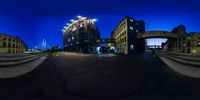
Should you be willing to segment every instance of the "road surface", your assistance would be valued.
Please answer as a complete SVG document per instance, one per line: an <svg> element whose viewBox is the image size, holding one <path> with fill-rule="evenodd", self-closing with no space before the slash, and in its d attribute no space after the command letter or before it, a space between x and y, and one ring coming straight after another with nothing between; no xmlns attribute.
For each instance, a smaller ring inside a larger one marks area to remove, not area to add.
<svg viewBox="0 0 200 100"><path fill-rule="evenodd" d="M69 98L78 99L82 98L89 99L87 98L94 99L100 98L107 99L147 99L151 98L160 100L161 99L177 98L182 99L200 98L200 80L186 77L179 74L168 68L162 61L157 58L154 58L151 53L132 55L127 56L125 55L120 55L116 56L112 55L106 55L100 56L89 54L65 53L59 53L51 55L39 66L33 71L27 74L17 78L9 79L0 79L0 97L30 97L61 98Z"/></svg>

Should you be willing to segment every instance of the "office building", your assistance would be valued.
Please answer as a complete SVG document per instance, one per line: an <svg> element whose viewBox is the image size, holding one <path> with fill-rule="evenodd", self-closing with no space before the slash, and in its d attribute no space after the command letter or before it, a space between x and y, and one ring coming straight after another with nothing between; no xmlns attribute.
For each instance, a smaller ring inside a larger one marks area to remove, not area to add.
<svg viewBox="0 0 200 100"><path fill-rule="evenodd" d="M88 17L84 17L78 16L79 17L75 20L71 20L71 22L66 25L62 31L63 31L63 43L64 49L65 51L76 52L92 53L96 51L96 47L98 46L98 43L96 43L96 39L97 41L100 37L100 35L99 31L96 26L95 23L96 20L94 19L89 19Z"/></svg>
<svg viewBox="0 0 200 100"><path fill-rule="evenodd" d="M144 39L138 40L137 39L137 33L140 33L145 32L145 25L144 21L138 21L134 19L127 16L117 25L117 26L111 34L111 38L115 40L115 53L131 54L136 53L143 53L145 50L145 41Z"/></svg>
<svg viewBox="0 0 200 100"><path fill-rule="evenodd" d="M191 32L193 33L188 33L183 35L175 41L175 45L174 52L181 53L189 53L196 54L200 54L200 33L196 32Z"/></svg>
<svg viewBox="0 0 200 100"><path fill-rule="evenodd" d="M23 40L22 40L18 37L14 37L6 34L0 33L0 53L23 53L27 50L27 46L24 42Z"/></svg>
<svg viewBox="0 0 200 100"><path fill-rule="evenodd" d="M179 53L187 53L200 54L200 33L198 32L187 33L186 31L186 27L184 25L180 25L178 26L174 28L173 27L172 33L177 34L178 37L175 39L168 39L166 43L167 44L162 45L166 48L163 50Z"/></svg>

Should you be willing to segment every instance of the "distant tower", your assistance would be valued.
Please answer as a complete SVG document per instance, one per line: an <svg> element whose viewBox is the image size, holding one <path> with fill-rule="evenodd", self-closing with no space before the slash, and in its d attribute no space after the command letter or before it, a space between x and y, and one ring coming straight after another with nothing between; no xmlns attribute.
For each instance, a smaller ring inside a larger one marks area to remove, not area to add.
<svg viewBox="0 0 200 100"><path fill-rule="evenodd" d="M42 45L42 50L45 51L47 46L46 40L44 39L43 38Z"/></svg>

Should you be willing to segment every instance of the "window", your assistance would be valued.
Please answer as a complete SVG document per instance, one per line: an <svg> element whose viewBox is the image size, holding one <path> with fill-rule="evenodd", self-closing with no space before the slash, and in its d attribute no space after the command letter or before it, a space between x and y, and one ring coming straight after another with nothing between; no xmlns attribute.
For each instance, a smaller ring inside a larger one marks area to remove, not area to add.
<svg viewBox="0 0 200 100"><path fill-rule="evenodd" d="M3 40L6 40L6 37L4 35Z"/></svg>
<svg viewBox="0 0 200 100"><path fill-rule="evenodd" d="M133 22L133 19L130 19L131 22Z"/></svg>
<svg viewBox="0 0 200 100"><path fill-rule="evenodd" d="M136 30L137 33L140 31Z"/></svg>
<svg viewBox="0 0 200 100"><path fill-rule="evenodd" d="M76 30L76 27L75 27L71 30L74 31Z"/></svg>
<svg viewBox="0 0 200 100"><path fill-rule="evenodd" d="M9 49L11 46L11 44L9 42L8 45Z"/></svg>
<svg viewBox="0 0 200 100"><path fill-rule="evenodd" d="M80 28L84 26L84 24L80 24Z"/></svg>
<svg viewBox="0 0 200 100"><path fill-rule="evenodd" d="M68 41L69 43L71 39L69 37Z"/></svg>
<svg viewBox="0 0 200 100"><path fill-rule="evenodd" d="M134 27L130 26L130 29L133 30L133 28Z"/></svg>
<svg viewBox="0 0 200 100"><path fill-rule="evenodd" d="M134 45L130 45L130 49L133 50L134 49Z"/></svg>
<svg viewBox="0 0 200 100"><path fill-rule="evenodd" d="M72 40L74 40L74 36L72 36Z"/></svg>

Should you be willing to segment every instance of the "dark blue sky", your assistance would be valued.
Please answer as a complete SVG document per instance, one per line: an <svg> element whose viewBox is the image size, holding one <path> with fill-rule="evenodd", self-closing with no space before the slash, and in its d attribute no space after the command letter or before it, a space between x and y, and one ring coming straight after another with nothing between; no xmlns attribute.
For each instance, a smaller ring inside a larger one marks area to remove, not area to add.
<svg viewBox="0 0 200 100"><path fill-rule="evenodd" d="M5 33L12 35L19 36L27 43L30 48L41 43L43 38L45 38L50 46L58 44L58 45L62 46L62 33L61 28L72 18L76 18L77 15L88 16L91 18L97 18L98 20L97 25L101 33L101 37L109 37L110 33L124 16L129 16L139 20L144 20L146 24L146 30L164 30L171 31L172 28L180 24L184 24L187 28L188 33L193 31L200 32L200 1L196 0L97 0L70 0L72 1L64 0L0 0L0 32Z"/></svg>

